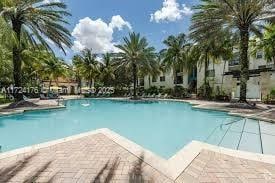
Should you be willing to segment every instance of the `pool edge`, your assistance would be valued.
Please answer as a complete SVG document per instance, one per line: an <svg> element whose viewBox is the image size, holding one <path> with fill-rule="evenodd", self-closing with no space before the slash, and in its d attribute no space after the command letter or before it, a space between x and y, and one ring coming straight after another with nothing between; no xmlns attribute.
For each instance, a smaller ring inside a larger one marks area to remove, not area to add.
<svg viewBox="0 0 275 183"><path fill-rule="evenodd" d="M179 151L173 156L167 160L161 157L147 149L124 137L106 128L102 128L88 132L79 134L56 140L34 145L10 151L2 153L0 153L0 160L10 157L20 155L18 154L27 153L33 151L37 151L44 148L62 143L97 134L102 134L137 157L144 155L144 161L151 166L171 179L176 180L181 174L203 150L208 150L227 155L239 158L271 164L275 164L275 156L271 155L267 155L236 150L220 147L197 141L193 141L186 145Z"/></svg>

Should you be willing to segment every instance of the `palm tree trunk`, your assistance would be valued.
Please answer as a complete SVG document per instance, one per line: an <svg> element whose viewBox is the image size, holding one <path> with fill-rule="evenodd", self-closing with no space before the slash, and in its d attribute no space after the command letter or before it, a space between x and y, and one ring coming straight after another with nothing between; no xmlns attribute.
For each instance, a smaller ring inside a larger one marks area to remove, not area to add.
<svg viewBox="0 0 275 183"><path fill-rule="evenodd" d="M240 42L240 64L241 68L240 75L240 100L238 101L243 102L248 102L246 101L247 85L247 81L249 78L249 66L248 53L249 35L248 27L245 27L240 30L240 37L241 35Z"/></svg>
<svg viewBox="0 0 275 183"><path fill-rule="evenodd" d="M134 95L133 95L135 99L137 96L136 88L137 82L137 68L136 64L133 64L133 75L134 89Z"/></svg>
<svg viewBox="0 0 275 183"><path fill-rule="evenodd" d="M221 93L223 91L224 77L225 69L226 65L226 61L224 61L223 72L222 78L221 89Z"/></svg>
<svg viewBox="0 0 275 183"><path fill-rule="evenodd" d="M50 92L50 91L52 80L50 78L48 90L48 95Z"/></svg>
<svg viewBox="0 0 275 183"><path fill-rule="evenodd" d="M19 23L15 21L12 21L12 26L13 30L15 33L17 38L18 44L13 46L12 55L13 53L13 74L15 87L22 87L22 71L21 66L22 68L22 63L20 54L20 47L21 33L21 29L22 25ZM14 93L15 100L18 101L22 100L23 99L23 95L19 93Z"/></svg>
<svg viewBox="0 0 275 183"><path fill-rule="evenodd" d="M205 56L204 71L204 96L206 96L206 90L207 90L206 86L207 80L207 76L208 62L208 53L206 50Z"/></svg>
<svg viewBox="0 0 275 183"><path fill-rule="evenodd" d="M93 79L91 78L89 82L89 88L91 88L92 87Z"/></svg>

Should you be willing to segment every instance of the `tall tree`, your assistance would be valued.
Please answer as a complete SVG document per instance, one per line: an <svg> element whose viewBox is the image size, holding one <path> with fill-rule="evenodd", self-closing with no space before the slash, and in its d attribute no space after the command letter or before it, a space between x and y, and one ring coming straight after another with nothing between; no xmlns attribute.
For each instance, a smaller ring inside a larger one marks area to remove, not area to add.
<svg viewBox="0 0 275 183"><path fill-rule="evenodd" d="M73 68L72 68L74 75L74 77L78 84L78 92L81 93L82 81L83 76L81 72L82 62L81 57L79 55L75 55L73 58L72 63L73 61Z"/></svg>
<svg viewBox="0 0 275 183"><path fill-rule="evenodd" d="M80 72L83 77L89 82L89 87L91 88L94 80L96 76L99 76L100 72L100 65L98 60L97 59L97 55L92 53L92 50L88 49L86 49L82 51L80 55L76 56L79 58L79 62Z"/></svg>
<svg viewBox="0 0 275 183"><path fill-rule="evenodd" d="M233 33L238 31L240 38L240 53L241 77L240 102L246 102L247 82L249 78L249 64L248 53L249 41L250 33L252 32L257 35L261 36L261 29L265 27L262 21L271 21L275 17L274 4L274 0L202 0L202 3L199 5L194 7L195 12L192 18L191 35L205 35L202 39L207 39L213 36L221 30L229 31Z"/></svg>
<svg viewBox="0 0 275 183"><path fill-rule="evenodd" d="M172 70L175 78L177 70L186 69L188 69L187 58L186 60L187 54L186 56L187 52L186 51L190 44L187 43L185 34L182 33L177 36L173 36L173 35L170 36L165 40L162 42L168 47L160 52L163 56L162 62L166 67L167 70Z"/></svg>
<svg viewBox="0 0 275 183"><path fill-rule="evenodd" d="M50 91L50 88L53 81L55 81L58 85L58 78L62 77L66 77L68 72L67 71L67 66L65 63L65 62L58 58L53 55L51 55L48 59L44 60L42 68L44 68L43 69L42 73L45 78L49 80L49 86L48 90Z"/></svg>
<svg viewBox="0 0 275 183"><path fill-rule="evenodd" d="M134 89L134 93L133 98L137 100L137 87L138 73L140 69L146 69L150 70L153 64L152 62L156 62L155 57L156 59L155 49L152 47L150 47L145 37L141 37L140 34L133 33L129 33L129 37L124 37L124 43L120 45L117 45L117 48L119 48L121 52L118 55L118 67L124 67L131 70L133 79Z"/></svg>
<svg viewBox="0 0 275 183"><path fill-rule="evenodd" d="M33 47L37 47L38 44L42 44L46 48L50 49L47 39L51 40L54 44L65 52L64 45L70 47L71 47L72 43L70 39L70 34L69 30L65 28L65 25L69 23L64 18L71 15L66 11L66 4L59 2L49 2L47 3L43 0L5 0L0 2L0 15L7 23L6 25L10 27L12 31L12 35L15 35L16 41L12 48L13 74L15 85L17 88L22 86L22 40L27 39ZM16 95L17 100L21 100L23 95Z"/></svg>
<svg viewBox="0 0 275 183"><path fill-rule="evenodd" d="M109 53L105 53L107 54L104 54L102 59L103 63L101 65L101 72L100 76L102 81L105 87L106 86L111 86L113 82L114 78L115 80L115 75L114 70L115 72L115 67L113 65L113 59L111 54Z"/></svg>
<svg viewBox="0 0 275 183"><path fill-rule="evenodd" d="M264 58L269 62L273 62L275 69L275 24L272 24L268 25L264 33L264 36L260 39L256 39L252 41L252 47L253 47L252 51L253 55L256 55L258 51L263 51L264 55Z"/></svg>

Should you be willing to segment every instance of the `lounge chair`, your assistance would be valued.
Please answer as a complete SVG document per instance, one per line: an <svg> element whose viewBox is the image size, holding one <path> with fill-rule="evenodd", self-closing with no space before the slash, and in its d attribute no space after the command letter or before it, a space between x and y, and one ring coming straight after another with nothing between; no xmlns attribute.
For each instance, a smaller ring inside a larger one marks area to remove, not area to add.
<svg viewBox="0 0 275 183"><path fill-rule="evenodd" d="M144 93L140 96L143 98L145 98L146 94Z"/></svg>
<svg viewBox="0 0 275 183"><path fill-rule="evenodd" d="M23 99L24 101L28 101L30 99L24 95L23 94Z"/></svg>
<svg viewBox="0 0 275 183"><path fill-rule="evenodd" d="M157 96L156 94L156 98L161 98L162 96L162 94L160 92Z"/></svg>
<svg viewBox="0 0 275 183"><path fill-rule="evenodd" d="M165 99L169 98L168 97L168 94L164 94L162 98Z"/></svg>
<svg viewBox="0 0 275 183"><path fill-rule="evenodd" d="M58 99L59 98L58 94L50 93L48 95L49 100L50 99Z"/></svg>
<svg viewBox="0 0 275 183"><path fill-rule="evenodd" d="M40 100L48 100L49 98L44 95L46 94L43 93L41 94L40 95Z"/></svg>

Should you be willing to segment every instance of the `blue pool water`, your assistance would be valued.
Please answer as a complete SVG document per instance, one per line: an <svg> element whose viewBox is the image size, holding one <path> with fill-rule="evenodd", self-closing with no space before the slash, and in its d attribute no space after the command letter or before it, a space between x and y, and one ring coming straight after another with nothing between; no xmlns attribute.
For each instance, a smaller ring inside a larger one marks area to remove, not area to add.
<svg viewBox="0 0 275 183"><path fill-rule="evenodd" d="M2 151L6 151L26 146L44 142L77 134L101 128L108 128L161 156L165 158L169 158L182 148L193 140L197 140L236 149L243 145L245 149L247 144L251 144L248 136L247 143L240 141L244 127L252 130L251 134L257 133L257 126L258 122L252 120L244 122L239 118L230 116L223 112L199 110L194 109L187 103L162 101L146 102L132 102L109 100L89 99L85 100L71 100L66 103L67 108L63 110L58 110L34 112L27 112L22 114L0 118L0 144L2 147ZM260 151L257 141L260 138L252 136L252 139L258 146L249 145L247 150L256 152ZM220 126L233 120L240 120L240 122L228 125ZM85 107L81 104L91 104Z"/></svg>

